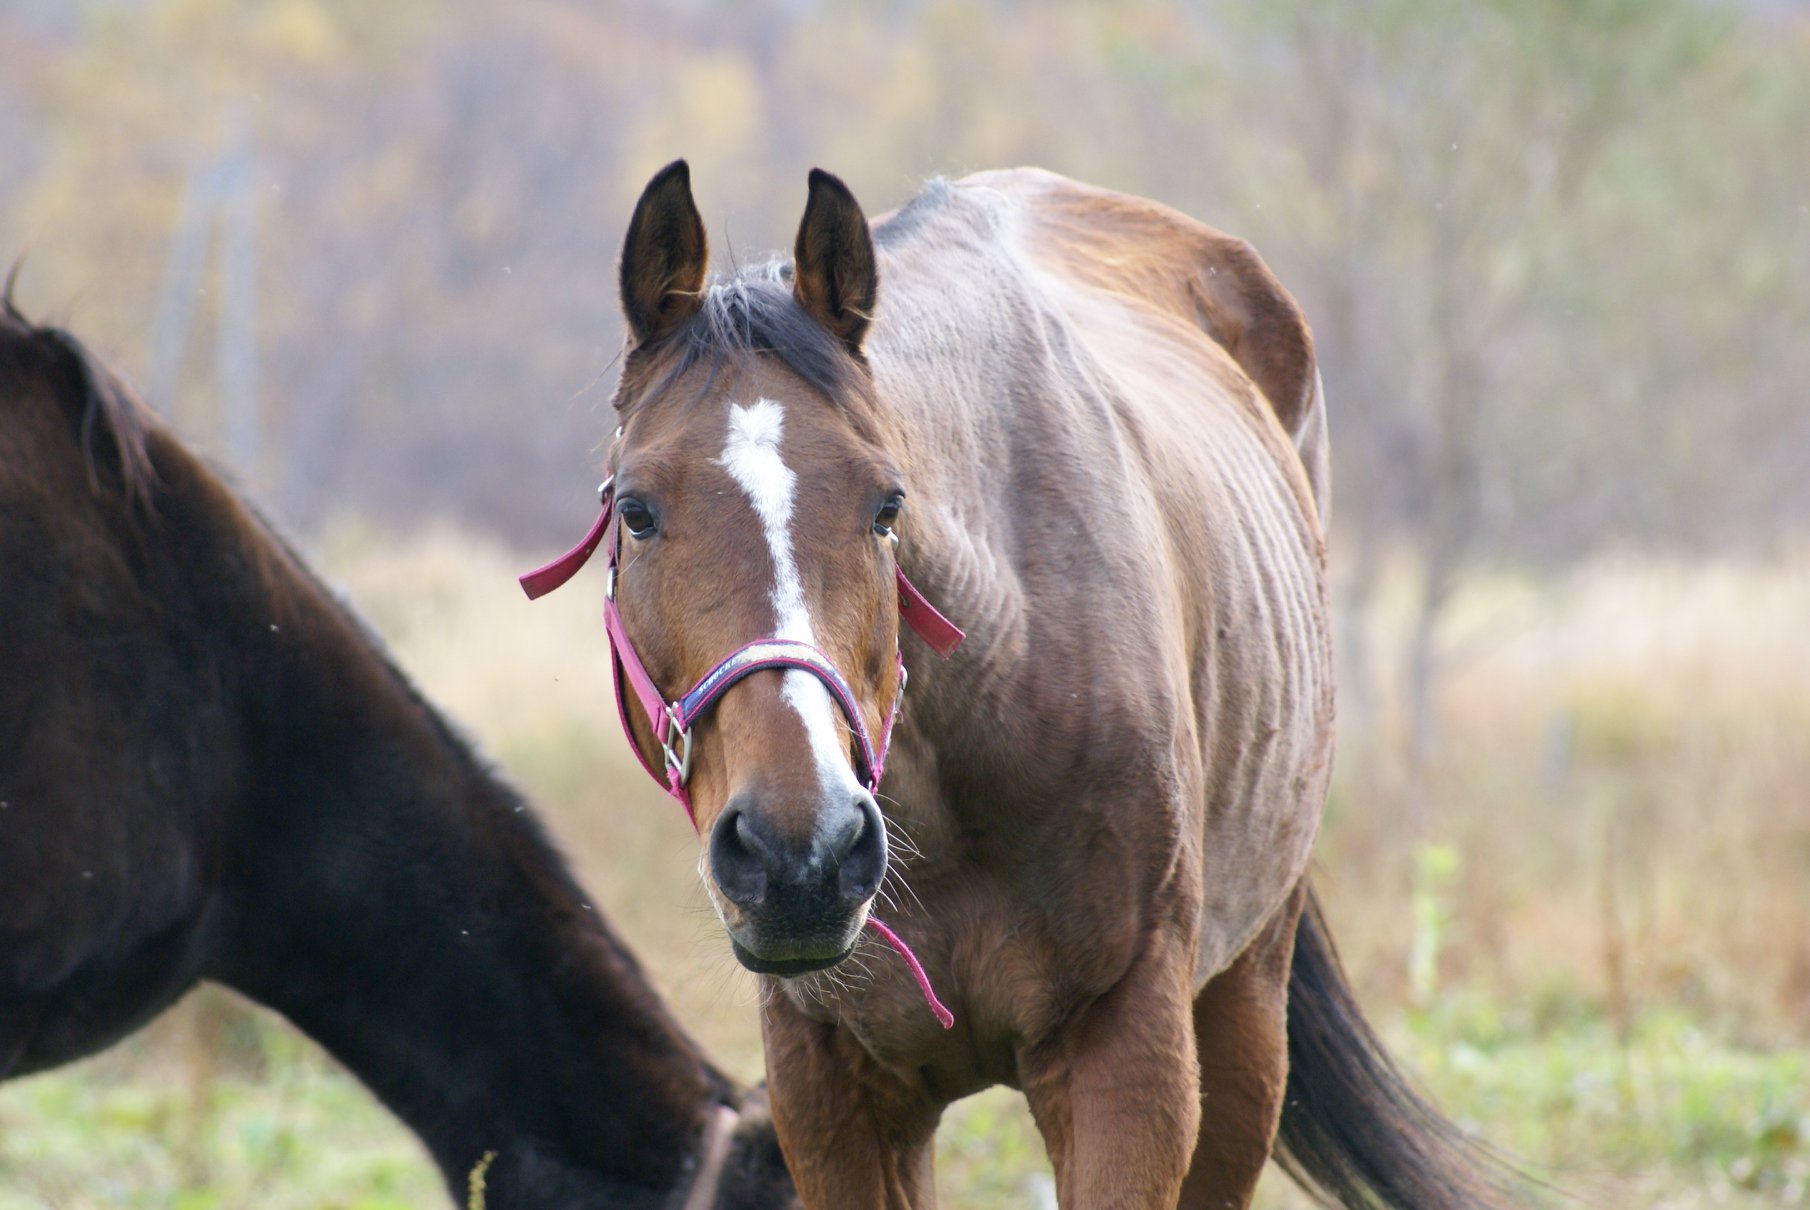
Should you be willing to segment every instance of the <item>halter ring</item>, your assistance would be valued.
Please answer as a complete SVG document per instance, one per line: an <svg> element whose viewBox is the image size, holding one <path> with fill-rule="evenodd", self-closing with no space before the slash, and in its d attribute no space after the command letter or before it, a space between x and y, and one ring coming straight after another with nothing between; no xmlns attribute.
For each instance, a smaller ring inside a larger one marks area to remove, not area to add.
<svg viewBox="0 0 1810 1210"><path fill-rule="evenodd" d="M666 770L677 775L677 784L682 786L688 782L692 756L692 730L688 727L680 729L678 722L677 703L667 707L665 735L658 737ZM674 742L676 738L679 750L675 751Z"/></svg>

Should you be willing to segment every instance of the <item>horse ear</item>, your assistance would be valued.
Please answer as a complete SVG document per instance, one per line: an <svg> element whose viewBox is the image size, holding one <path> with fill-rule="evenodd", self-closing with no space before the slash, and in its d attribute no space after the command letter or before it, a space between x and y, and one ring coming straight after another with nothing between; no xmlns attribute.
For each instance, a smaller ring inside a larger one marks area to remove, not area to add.
<svg viewBox="0 0 1810 1210"><path fill-rule="evenodd" d="M858 354L876 302L877 274L873 244L867 220L851 192L839 178L818 168L810 172L808 201L796 240L794 254L794 295L809 314Z"/></svg>
<svg viewBox="0 0 1810 1210"><path fill-rule="evenodd" d="M634 345L646 344L668 334L695 314L702 304L708 252L704 228L691 194L688 164L682 159L670 163L650 180L636 206L623 247L620 270L621 301Z"/></svg>

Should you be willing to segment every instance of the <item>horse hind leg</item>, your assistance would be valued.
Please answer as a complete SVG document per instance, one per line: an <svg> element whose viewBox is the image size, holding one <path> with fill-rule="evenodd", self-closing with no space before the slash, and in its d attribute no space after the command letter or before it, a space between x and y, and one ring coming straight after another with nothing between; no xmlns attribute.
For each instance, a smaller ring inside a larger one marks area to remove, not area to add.
<svg viewBox="0 0 1810 1210"><path fill-rule="evenodd" d="M1195 1149L1178 1205L1183 1210L1237 1210L1249 1206L1276 1136L1288 1070L1287 997L1295 933L1305 899L1304 883L1289 896L1257 937L1230 966L1207 982L1195 999L1193 1016L1200 1070L1201 1118Z"/></svg>

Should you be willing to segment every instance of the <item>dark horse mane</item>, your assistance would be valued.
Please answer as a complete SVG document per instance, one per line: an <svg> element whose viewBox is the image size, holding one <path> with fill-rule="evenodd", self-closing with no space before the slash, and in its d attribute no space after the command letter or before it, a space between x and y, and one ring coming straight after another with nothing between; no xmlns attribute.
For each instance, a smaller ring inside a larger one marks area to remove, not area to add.
<svg viewBox="0 0 1810 1210"><path fill-rule="evenodd" d="M103 470L115 475L126 501L149 512L152 506L154 475L149 448L151 425L146 406L115 373L91 355L82 343L61 328L36 326L23 315L15 301L14 292L20 265L15 263L0 291L0 326L9 336L68 358L79 378L75 396L82 401L81 442L93 486L101 488Z"/></svg>
<svg viewBox="0 0 1810 1210"><path fill-rule="evenodd" d="M148 1021L203 978L227 985L283 1014L340 1060L422 1139L460 1202L473 1164L494 1151L486 1176L490 1210L668 1207L707 1172L711 1210L776 1210L794 1199L763 1100L721 1073L671 1015L630 951L571 873L543 822L399 669L369 628L252 507L166 429L125 383L68 332L32 324L13 302L10 285L0 295L0 445L0 714L0 806L11 800L0 864L0 1080L93 1054Z"/></svg>
<svg viewBox="0 0 1810 1210"><path fill-rule="evenodd" d="M194 457L164 432L150 408L119 374L93 354L82 341L61 327L33 324L16 305L14 290L18 269L16 264L0 293L0 324L10 336L39 346L45 353L67 359L77 377L75 397L81 401L80 441L95 491L114 490L130 514L148 522L156 516L156 493L159 483L153 446L168 442L158 456ZM472 744L421 692L410 676L395 662L384 642L361 614L327 587L291 543L248 499L238 500L261 539L275 543L288 558L294 571L314 586L370 644L370 651L446 742L475 771L496 780L518 798L494 765L480 757ZM538 817L523 821L544 837ZM224 472L210 466L212 473L225 477Z"/></svg>
<svg viewBox="0 0 1810 1210"><path fill-rule="evenodd" d="M76 381L73 397L81 401L80 442L91 485L98 492L115 492L129 515L146 524L156 518L157 458L194 457L164 432L150 408L118 373L93 354L81 340L60 327L32 323L15 303L14 292L19 267L16 263L0 292L0 326L6 335L36 346L52 360L62 359L72 368ZM421 692L409 675L394 660L383 641L360 614L326 586L290 542L249 500L239 500L258 538L275 543L288 558L294 571L315 587L369 643L371 652L444 740L473 771L497 780L514 797L518 797L492 765L479 757L472 745ZM524 822L545 837L537 818Z"/></svg>

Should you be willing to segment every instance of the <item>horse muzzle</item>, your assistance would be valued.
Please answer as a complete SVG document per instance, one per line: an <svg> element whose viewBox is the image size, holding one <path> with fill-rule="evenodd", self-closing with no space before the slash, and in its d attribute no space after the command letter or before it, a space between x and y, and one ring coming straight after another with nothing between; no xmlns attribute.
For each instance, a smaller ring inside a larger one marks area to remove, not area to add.
<svg viewBox="0 0 1810 1210"><path fill-rule="evenodd" d="M730 800L710 831L708 871L720 896L719 906L738 962L753 971L784 976L803 974L835 965L850 954L886 870L887 850L884 823L871 794L857 788L846 803L817 812L812 831L804 837L788 836L774 825L758 796L740 793Z"/></svg>

